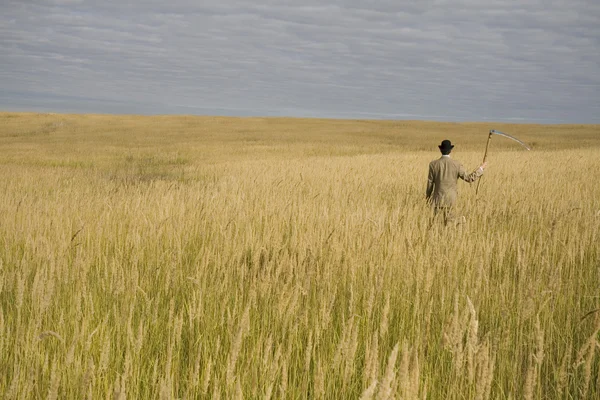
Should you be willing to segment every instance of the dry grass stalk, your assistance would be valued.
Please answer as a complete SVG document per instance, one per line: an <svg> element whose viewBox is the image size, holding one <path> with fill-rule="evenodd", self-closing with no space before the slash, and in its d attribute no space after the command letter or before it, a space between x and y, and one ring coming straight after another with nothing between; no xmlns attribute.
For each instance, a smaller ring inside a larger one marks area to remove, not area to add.
<svg viewBox="0 0 600 400"><path fill-rule="evenodd" d="M39 340L43 340L46 337L50 336L54 337L60 341L60 343L64 345L64 339L57 333L53 331L43 331L38 337Z"/></svg>
<svg viewBox="0 0 600 400"><path fill-rule="evenodd" d="M406 398L411 399L415 399L420 398L420 388L421 374L418 349L414 348L411 352L411 359L410 372L409 374L410 378L410 382L407 393Z"/></svg>
<svg viewBox="0 0 600 400"><path fill-rule="evenodd" d="M571 351L567 350L563 356L558 374L557 381L557 389L558 397L562 398L566 388L568 391L568 369L571 363Z"/></svg>
<svg viewBox="0 0 600 400"><path fill-rule="evenodd" d="M445 346L453 355L453 363L455 376L461 376L464 368L465 355L464 348L464 336L467 326L466 324L468 315L462 316L459 310L459 297L458 293L455 293L454 300L454 307L450 322L445 330L443 335Z"/></svg>
<svg viewBox="0 0 600 400"><path fill-rule="evenodd" d="M410 371L411 352L409 348L406 340L404 340L402 348L402 357L400 363L398 374L398 382L400 397L408 399L408 396L411 391L410 388L412 384L411 379Z"/></svg>
<svg viewBox="0 0 600 400"><path fill-rule="evenodd" d="M382 313L379 330L379 334L381 339L383 339L386 337L388 330L389 321L390 305L390 295L391 294L387 293L385 299L385 304Z"/></svg>
<svg viewBox="0 0 600 400"><path fill-rule="evenodd" d="M470 316L470 320L468 332L466 345L467 353L467 368L469 381L471 384L474 380L475 376L476 363L475 358L479 350L479 343L478 334L479 324L477 319L477 315L473 304L468 296L466 298L469 312Z"/></svg>
<svg viewBox="0 0 600 400"><path fill-rule="evenodd" d="M48 390L47 400L56 400L58 397L58 393L60 382L60 373L57 369L57 361L53 360L51 369L49 391Z"/></svg>
<svg viewBox="0 0 600 400"><path fill-rule="evenodd" d="M475 399L478 400L490 399L491 393L491 389L494 372L496 357L491 347L489 338L487 338L480 347L477 356L477 369L476 390Z"/></svg>
<svg viewBox="0 0 600 400"><path fill-rule="evenodd" d="M399 349L399 344L397 342L389 356L385 372L381 380L381 384L378 391L377 398L381 400L389 399L394 396L393 390L394 386L394 381L396 377L395 367L398 353Z"/></svg>
<svg viewBox="0 0 600 400"><path fill-rule="evenodd" d="M373 380L369 386L365 389L361 395L360 400L369 400L373 399L374 396L376 391L378 382L377 380Z"/></svg>
<svg viewBox="0 0 600 400"><path fill-rule="evenodd" d="M363 377L363 382L364 386L371 385L375 380L376 382L379 375L379 343L378 339L379 335L375 334L371 338L371 342L366 345L365 360L365 365Z"/></svg>
<svg viewBox="0 0 600 400"><path fill-rule="evenodd" d="M524 385L523 390L523 398L526 400L532 400L534 397L534 393L536 385L537 379L537 371L535 359L533 354L531 354L528 361L528 368L525 377Z"/></svg>
<svg viewBox="0 0 600 400"><path fill-rule="evenodd" d="M202 392L201 390L202 395L206 395L208 392L209 387L211 380L212 369L212 365L213 363L212 358L209 357L208 361L206 364L203 374Z"/></svg>
<svg viewBox="0 0 600 400"><path fill-rule="evenodd" d="M325 396L325 373L321 362L317 362L314 374L315 374L314 379L314 389L315 399L323 399Z"/></svg>
<svg viewBox="0 0 600 400"><path fill-rule="evenodd" d="M246 308L240 321L238 330L233 342L232 345L227 366L226 378L226 382L228 386L232 385L234 383L235 377L236 364L239 356L244 338L249 329L249 318L250 304Z"/></svg>

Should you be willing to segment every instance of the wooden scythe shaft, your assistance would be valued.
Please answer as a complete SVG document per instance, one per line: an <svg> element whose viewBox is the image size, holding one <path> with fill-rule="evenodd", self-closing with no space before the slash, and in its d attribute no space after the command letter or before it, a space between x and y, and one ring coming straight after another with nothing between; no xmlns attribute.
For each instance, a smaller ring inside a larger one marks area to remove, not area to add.
<svg viewBox="0 0 600 400"><path fill-rule="evenodd" d="M482 163L484 163L486 162L488 150L490 142L492 135L492 131L490 131L489 134L486 146ZM477 184L476 190L476 194L477 196L478 192L482 177L480 177Z"/></svg>

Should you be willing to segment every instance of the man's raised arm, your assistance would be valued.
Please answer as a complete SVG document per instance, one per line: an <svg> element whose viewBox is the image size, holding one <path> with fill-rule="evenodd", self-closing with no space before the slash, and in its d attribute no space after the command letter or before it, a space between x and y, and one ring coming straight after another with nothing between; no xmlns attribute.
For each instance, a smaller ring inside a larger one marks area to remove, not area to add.
<svg viewBox="0 0 600 400"><path fill-rule="evenodd" d="M469 174L468 175L466 171L462 165L460 165L459 170L459 177L464 180L464 181L469 183L473 182L483 175L485 169L487 165L487 162L485 162L481 165L475 170Z"/></svg>

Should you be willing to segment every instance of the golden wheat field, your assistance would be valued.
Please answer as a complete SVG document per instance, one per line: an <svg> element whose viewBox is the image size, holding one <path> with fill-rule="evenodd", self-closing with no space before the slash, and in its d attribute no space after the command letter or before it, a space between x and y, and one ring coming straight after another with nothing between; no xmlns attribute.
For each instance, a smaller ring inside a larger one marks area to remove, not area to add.
<svg viewBox="0 0 600 400"><path fill-rule="evenodd" d="M0 393L7 399L493 399L600 399L600 126L588 125L537 125L260 118L160 117L0 113ZM459 183L459 212L467 221L454 228L430 221L431 212L424 200L428 162L440 156L437 146L446 137L456 144L452 156L472 170L481 163L489 129L499 129L532 145L530 153L505 138L492 137L486 171L477 197L474 184Z"/></svg>

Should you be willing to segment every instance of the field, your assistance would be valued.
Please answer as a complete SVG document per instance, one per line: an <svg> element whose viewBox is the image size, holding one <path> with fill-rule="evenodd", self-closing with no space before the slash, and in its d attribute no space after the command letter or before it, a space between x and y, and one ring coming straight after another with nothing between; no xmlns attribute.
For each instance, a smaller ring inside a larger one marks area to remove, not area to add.
<svg viewBox="0 0 600 400"><path fill-rule="evenodd" d="M0 113L0 392L7 399L289 398L294 399L600 399L600 126L383 121L190 117L158 117ZM428 162L440 156L436 146L447 137L457 145L452 155L470 169L480 164L489 128L512 134L533 146L529 153L512 141L495 136L490 144L489 164L476 197L474 184L459 183L459 212L467 221L455 228L433 221L424 199Z"/></svg>

